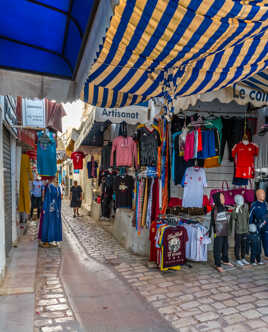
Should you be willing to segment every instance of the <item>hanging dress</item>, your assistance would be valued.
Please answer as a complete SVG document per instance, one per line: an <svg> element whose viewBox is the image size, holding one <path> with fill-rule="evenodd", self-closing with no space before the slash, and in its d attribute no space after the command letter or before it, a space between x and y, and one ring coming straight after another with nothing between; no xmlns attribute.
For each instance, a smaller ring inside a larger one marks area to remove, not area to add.
<svg viewBox="0 0 268 332"><path fill-rule="evenodd" d="M53 185L54 184L49 184L46 191L43 208L42 232L42 236L41 238L42 242L51 242L55 241L57 242L62 241L62 231L61 208L61 195L60 188Z"/></svg>
<svg viewBox="0 0 268 332"><path fill-rule="evenodd" d="M19 212L24 212L27 214L31 213L30 212L30 192L29 183L30 179L32 182L33 178L32 171L31 169L29 156L26 154L22 154L21 158L20 177L20 183L19 200L18 209L19 207Z"/></svg>

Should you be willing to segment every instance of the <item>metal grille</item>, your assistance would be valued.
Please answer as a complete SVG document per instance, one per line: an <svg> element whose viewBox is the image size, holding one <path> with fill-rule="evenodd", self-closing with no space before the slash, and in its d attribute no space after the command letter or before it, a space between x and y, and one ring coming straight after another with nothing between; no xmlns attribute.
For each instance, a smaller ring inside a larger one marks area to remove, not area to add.
<svg viewBox="0 0 268 332"><path fill-rule="evenodd" d="M12 203L11 180L11 158L10 135L8 131L4 128L3 129L3 154L4 176L4 197L5 225L5 237L6 255L8 255L10 250L12 246Z"/></svg>

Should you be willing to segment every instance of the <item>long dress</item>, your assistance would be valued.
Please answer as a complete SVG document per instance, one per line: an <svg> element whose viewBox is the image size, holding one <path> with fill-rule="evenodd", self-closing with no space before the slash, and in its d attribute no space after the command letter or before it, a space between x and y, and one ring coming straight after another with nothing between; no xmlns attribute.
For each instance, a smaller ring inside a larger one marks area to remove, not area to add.
<svg viewBox="0 0 268 332"><path fill-rule="evenodd" d="M34 179L33 178L32 171L31 169L29 157L27 154L22 154L21 158L20 177L20 185L19 198L19 202L18 206L19 212L24 212L29 215L31 204L30 206L31 199L30 201L30 196L29 181Z"/></svg>
<svg viewBox="0 0 268 332"><path fill-rule="evenodd" d="M49 184L46 191L43 208L42 232L42 236L41 238L42 242L51 242L55 241L57 242L62 241L62 231L61 208L61 195L60 188L53 185L54 184Z"/></svg>

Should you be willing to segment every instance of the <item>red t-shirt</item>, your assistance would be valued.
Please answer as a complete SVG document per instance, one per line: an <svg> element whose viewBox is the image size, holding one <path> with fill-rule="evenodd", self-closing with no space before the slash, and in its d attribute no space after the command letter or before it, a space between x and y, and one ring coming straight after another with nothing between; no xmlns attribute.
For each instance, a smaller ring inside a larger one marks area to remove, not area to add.
<svg viewBox="0 0 268 332"><path fill-rule="evenodd" d="M166 229L164 233L163 240L163 247L164 245L163 254L163 268L167 268L185 264L185 249L186 243L188 240L188 236L187 232L185 228L181 226L177 226L179 227L174 227Z"/></svg>
<svg viewBox="0 0 268 332"><path fill-rule="evenodd" d="M233 147L232 151L232 155L235 160L236 167L254 167L254 157L258 155L259 151L259 150L258 146L252 143L250 143L246 145L241 142L240 142Z"/></svg>
<svg viewBox="0 0 268 332"><path fill-rule="evenodd" d="M85 154L82 152L74 152L71 154L71 158L73 161L74 170L78 170L83 169L83 159L85 158Z"/></svg>
<svg viewBox="0 0 268 332"><path fill-rule="evenodd" d="M242 142L240 142L233 147L232 151L232 155L235 161L236 167L236 171L235 176L239 178L253 178L254 176L254 157L258 155L259 151L259 150L258 146L252 143L250 143L246 145Z"/></svg>

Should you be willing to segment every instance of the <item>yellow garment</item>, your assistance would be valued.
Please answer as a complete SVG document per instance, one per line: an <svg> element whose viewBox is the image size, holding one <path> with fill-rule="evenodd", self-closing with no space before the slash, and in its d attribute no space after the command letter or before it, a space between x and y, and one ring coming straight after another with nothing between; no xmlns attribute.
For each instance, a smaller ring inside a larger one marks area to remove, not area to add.
<svg viewBox="0 0 268 332"><path fill-rule="evenodd" d="M29 156L26 154L22 154L21 160L20 177L20 182L19 203L19 212L24 212L28 214L30 213L30 196L29 183L30 179L32 182L33 178L32 171L31 169Z"/></svg>

